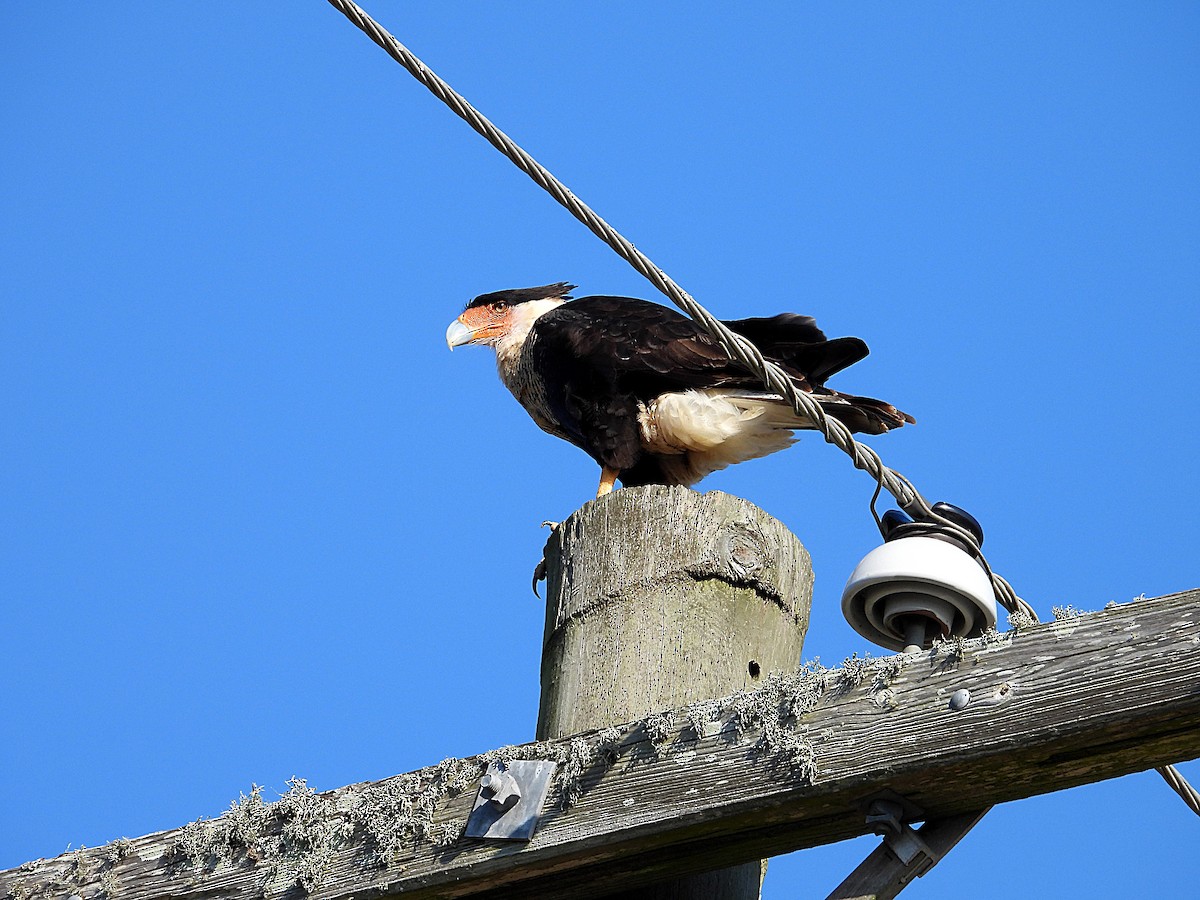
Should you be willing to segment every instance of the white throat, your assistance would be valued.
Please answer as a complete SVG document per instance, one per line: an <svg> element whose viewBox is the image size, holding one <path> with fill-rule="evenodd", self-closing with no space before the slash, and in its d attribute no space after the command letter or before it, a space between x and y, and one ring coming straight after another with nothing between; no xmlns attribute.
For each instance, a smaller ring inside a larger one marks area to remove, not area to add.
<svg viewBox="0 0 1200 900"><path fill-rule="evenodd" d="M524 302L512 307L510 314L511 326L507 332L496 341L497 364L502 376L515 370L523 346L533 325L538 318L566 302L562 297Z"/></svg>

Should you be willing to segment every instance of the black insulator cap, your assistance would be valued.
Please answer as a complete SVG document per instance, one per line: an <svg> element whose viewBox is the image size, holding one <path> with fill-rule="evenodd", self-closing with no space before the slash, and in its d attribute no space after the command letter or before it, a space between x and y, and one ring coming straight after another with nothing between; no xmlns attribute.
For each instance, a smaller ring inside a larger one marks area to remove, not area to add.
<svg viewBox="0 0 1200 900"><path fill-rule="evenodd" d="M899 510L892 509L886 511L881 518L881 530L885 541L890 540L895 529L900 526L912 523L912 518L905 513Z"/></svg>
<svg viewBox="0 0 1200 900"><path fill-rule="evenodd" d="M978 545L982 545L984 536L982 527L978 520L964 509L945 502L938 502L931 507L932 511L968 531L974 536Z"/></svg>
<svg viewBox="0 0 1200 900"><path fill-rule="evenodd" d="M881 530L885 542L911 537L928 537L954 544L976 558L983 541L983 530L979 522L969 513L959 507L943 502L932 504L931 510L934 514L968 533L972 538L967 538L946 525L930 519L915 521L907 514L898 510L887 510L880 519Z"/></svg>

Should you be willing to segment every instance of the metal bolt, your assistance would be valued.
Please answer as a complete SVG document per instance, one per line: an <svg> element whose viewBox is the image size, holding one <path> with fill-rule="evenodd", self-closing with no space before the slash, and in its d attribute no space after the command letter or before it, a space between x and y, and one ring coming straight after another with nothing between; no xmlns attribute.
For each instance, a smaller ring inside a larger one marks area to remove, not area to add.
<svg viewBox="0 0 1200 900"><path fill-rule="evenodd" d="M874 833L882 836L887 835L898 835L902 828L902 820L904 813L904 808L902 804L891 800L883 799L874 799L869 806L866 821Z"/></svg>
<svg viewBox="0 0 1200 900"><path fill-rule="evenodd" d="M959 689L952 694L949 703L949 708L954 711L958 711L966 707L970 701L971 697L970 691L966 689Z"/></svg>
<svg viewBox="0 0 1200 900"><path fill-rule="evenodd" d="M481 786L489 795L488 802L498 809L505 810L515 805L521 799L521 790L515 778L509 772L492 772L484 775L481 779Z"/></svg>

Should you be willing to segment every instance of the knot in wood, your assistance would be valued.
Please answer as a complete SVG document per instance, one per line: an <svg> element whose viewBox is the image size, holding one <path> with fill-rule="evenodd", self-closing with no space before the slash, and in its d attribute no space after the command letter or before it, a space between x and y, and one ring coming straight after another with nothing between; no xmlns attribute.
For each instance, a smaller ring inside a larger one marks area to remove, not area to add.
<svg viewBox="0 0 1200 900"><path fill-rule="evenodd" d="M756 575L769 565L769 556L762 544L756 537L745 531L737 530L725 532L722 537L722 553L731 571L736 577L746 579Z"/></svg>

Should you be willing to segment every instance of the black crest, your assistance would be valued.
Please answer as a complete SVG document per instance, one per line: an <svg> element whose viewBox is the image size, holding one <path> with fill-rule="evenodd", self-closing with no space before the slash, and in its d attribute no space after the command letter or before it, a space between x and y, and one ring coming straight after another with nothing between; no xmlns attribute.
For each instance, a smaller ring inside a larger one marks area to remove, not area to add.
<svg viewBox="0 0 1200 900"><path fill-rule="evenodd" d="M469 301L466 307L468 309L489 305L499 301L503 301L510 305L514 305L536 300L561 298L570 299L569 292L577 286L564 282L551 284L537 287L504 290L480 295Z"/></svg>

